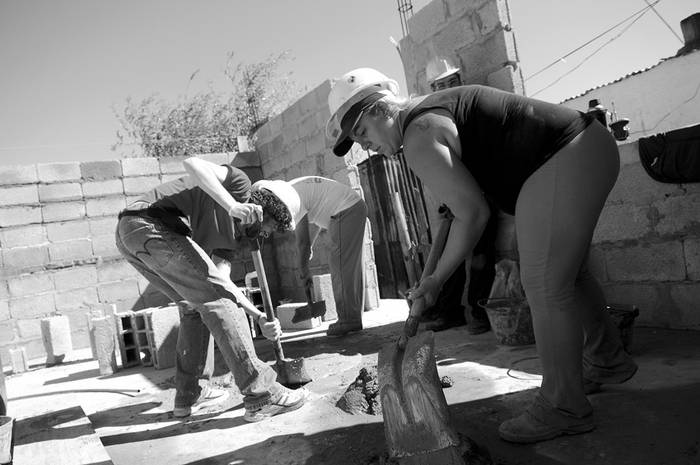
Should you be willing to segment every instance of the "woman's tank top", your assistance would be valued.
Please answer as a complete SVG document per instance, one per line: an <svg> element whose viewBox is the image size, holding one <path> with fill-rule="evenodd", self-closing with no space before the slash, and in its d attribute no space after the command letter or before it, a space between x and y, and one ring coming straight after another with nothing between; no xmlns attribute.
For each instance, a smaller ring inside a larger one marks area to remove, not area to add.
<svg viewBox="0 0 700 465"><path fill-rule="evenodd" d="M444 90L428 95L408 111L403 124L403 132L417 116L432 110L443 109L451 114L456 124L461 145L461 160L479 184L484 193L495 202L498 207L507 213L514 214L517 198L521 188L527 178L559 150L565 146L591 123L592 117L578 111L558 105L479 85L469 85Z"/></svg>

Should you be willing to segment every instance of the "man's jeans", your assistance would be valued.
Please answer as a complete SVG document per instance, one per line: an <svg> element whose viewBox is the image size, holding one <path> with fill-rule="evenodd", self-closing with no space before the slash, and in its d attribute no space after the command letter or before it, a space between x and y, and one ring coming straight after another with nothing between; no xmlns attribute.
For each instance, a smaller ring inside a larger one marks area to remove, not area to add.
<svg viewBox="0 0 700 465"><path fill-rule="evenodd" d="M233 376L237 386L244 397L244 404L247 409L256 409L270 403L282 388L276 381L276 373L270 366L258 359L254 349L245 312L235 303L231 280L221 275L213 262L201 248L187 236L173 232L165 227L161 220L138 214L121 216L116 233L116 245L121 254L152 284L177 303L186 299L191 305L180 305L180 324L177 344L176 369L176 388L175 407L188 406L195 402L201 391L198 380L204 368L210 332L212 334Z"/></svg>

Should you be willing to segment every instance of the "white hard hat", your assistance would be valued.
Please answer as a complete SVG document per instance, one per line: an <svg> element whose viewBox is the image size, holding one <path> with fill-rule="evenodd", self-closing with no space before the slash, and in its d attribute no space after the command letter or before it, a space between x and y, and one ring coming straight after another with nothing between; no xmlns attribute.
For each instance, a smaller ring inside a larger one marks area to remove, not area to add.
<svg viewBox="0 0 700 465"><path fill-rule="evenodd" d="M263 189L267 190L280 200L287 208L291 217L290 229L294 230L296 226L295 223L295 217L299 214L301 207L301 201L299 195L292 185L286 181L282 180L261 180L254 183L251 187L251 192L254 192Z"/></svg>
<svg viewBox="0 0 700 465"><path fill-rule="evenodd" d="M346 73L340 78L332 82L332 87L328 96L328 103L331 115L326 125L326 132L329 138L335 139L333 151L336 155L342 156L352 147L352 141L348 137L350 132L359 118L361 111L380 98L386 95L397 95L399 91L398 83L377 70L370 68L357 68Z"/></svg>
<svg viewBox="0 0 700 465"><path fill-rule="evenodd" d="M431 84L438 80L460 71L460 69L452 65L447 58L437 57L432 59L427 63L425 73L426 71L426 79L430 85Z"/></svg>

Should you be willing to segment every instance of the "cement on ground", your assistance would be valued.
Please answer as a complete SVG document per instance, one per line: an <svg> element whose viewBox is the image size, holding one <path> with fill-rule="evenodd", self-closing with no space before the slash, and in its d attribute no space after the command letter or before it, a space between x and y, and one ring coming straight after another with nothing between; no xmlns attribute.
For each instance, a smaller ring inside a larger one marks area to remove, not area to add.
<svg viewBox="0 0 700 465"><path fill-rule="evenodd" d="M22 419L76 405L84 410L115 465L151 464L186 465L301 465L361 465L382 463L385 449L382 415L348 414L335 405L362 368L376 365L380 345L394 341L409 310L402 300L382 300L380 309L364 314L366 330L339 338L325 337L326 322L322 327L286 335L283 344L287 358L305 357L307 370L314 380L307 386L313 395L306 406L298 411L255 424L244 423L241 397L219 362L215 382L229 388L232 395L221 411L205 411L181 422L172 417L174 369L158 370L142 367L124 369L110 376L99 376L97 361L87 359L90 351L78 351L65 364L49 368L38 366L26 373L7 376L10 415ZM451 377L455 384L444 391L456 429L489 451L495 463L503 465L614 465L699 464L700 456L700 332L635 327L632 353L641 367L636 377L622 386L604 386L604 391L591 397L599 427L589 434L559 438L534 445L512 445L497 438L498 423L521 412L532 398L541 378L535 346L513 347L498 346L492 333L471 336L462 327L435 334L438 375ZM254 342L261 358L272 362L273 352L270 342L260 338Z"/></svg>

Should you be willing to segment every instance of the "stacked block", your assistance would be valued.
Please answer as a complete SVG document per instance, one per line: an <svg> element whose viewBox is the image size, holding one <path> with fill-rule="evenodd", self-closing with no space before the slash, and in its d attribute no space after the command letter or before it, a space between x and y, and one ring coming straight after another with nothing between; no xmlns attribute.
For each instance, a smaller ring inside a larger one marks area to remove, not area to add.
<svg viewBox="0 0 700 465"><path fill-rule="evenodd" d="M312 276L313 290L313 295L314 301L325 301L326 308L326 312L323 317L323 321L328 321L335 320L338 318L333 291L331 276L330 274L323 274L321 275L316 275Z"/></svg>
<svg viewBox="0 0 700 465"><path fill-rule="evenodd" d="M277 306L276 311L277 317L283 330L294 330L311 329L321 325L321 317L316 317L301 321L297 323L291 323L296 309L308 305L306 301L299 303L287 303Z"/></svg>
<svg viewBox="0 0 700 465"><path fill-rule="evenodd" d="M120 312L115 315L115 319L117 336L121 358L122 367L126 368L141 364L141 360L139 348L136 342L133 320L133 312L128 312Z"/></svg>
<svg viewBox="0 0 700 465"><path fill-rule="evenodd" d="M180 318L178 308L175 306L152 308L145 312L145 322L147 338L150 350L151 358L153 365L156 369L163 369L175 366L176 354L176 347L178 335Z"/></svg>
<svg viewBox="0 0 700 465"><path fill-rule="evenodd" d="M135 345L138 352L139 362L144 366L153 366L153 348L148 336L149 331L147 321L151 309L147 309L145 310L131 312L132 329L133 331Z"/></svg>
<svg viewBox="0 0 700 465"><path fill-rule="evenodd" d="M43 343L47 356L46 365L50 366L61 363L65 357L72 349L72 343L71 334L68 316L64 315L57 315L43 318L40 323Z"/></svg>
<svg viewBox="0 0 700 465"><path fill-rule="evenodd" d="M94 346L99 366L99 371L101 375L110 375L116 372L117 368L115 352L115 344L113 324L113 320L111 316L104 316L91 319L91 340L94 341Z"/></svg>
<svg viewBox="0 0 700 465"><path fill-rule="evenodd" d="M28 371L29 367L26 351L24 347L9 349L12 372L15 374L24 372Z"/></svg>

